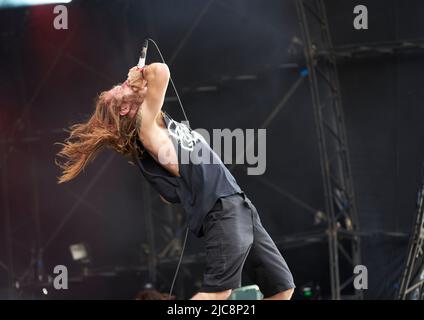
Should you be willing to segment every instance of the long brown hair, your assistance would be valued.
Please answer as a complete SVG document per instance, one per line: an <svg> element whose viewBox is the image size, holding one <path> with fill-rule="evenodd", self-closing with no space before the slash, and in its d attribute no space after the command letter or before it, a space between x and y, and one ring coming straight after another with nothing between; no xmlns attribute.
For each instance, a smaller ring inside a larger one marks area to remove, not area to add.
<svg viewBox="0 0 424 320"><path fill-rule="evenodd" d="M75 124L67 130L70 134L64 143L56 143L62 146L61 150L57 155L65 160L61 162L55 159L55 163L63 170L62 174L58 179L58 184L72 180L85 168L87 164L93 160L100 151L106 147L111 148L123 155L139 155L143 152L136 142L138 138L136 123L139 112L137 112L137 117L131 117L127 115L120 115L120 109L123 103L129 103L131 107L139 109L143 101L143 97L135 92L130 95L116 95L111 93L113 89L103 92L97 97L94 112L87 122Z"/></svg>

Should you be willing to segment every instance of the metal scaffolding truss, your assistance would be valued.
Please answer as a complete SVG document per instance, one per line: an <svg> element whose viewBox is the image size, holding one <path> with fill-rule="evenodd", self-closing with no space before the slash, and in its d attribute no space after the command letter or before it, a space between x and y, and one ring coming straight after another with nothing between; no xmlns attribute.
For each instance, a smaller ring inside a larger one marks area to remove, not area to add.
<svg viewBox="0 0 424 320"><path fill-rule="evenodd" d="M409 244L408 249L408 254L401 282L398 298L404 300L406 299L411 300L424 300L424 186L422 186L418 195L416 220L414 222Z"/></svg>
<svg viewBox="0 0 424 320"><path fill-rule="evenodd" d="M424 39L403 39L399 40L380 42L361 43L355 44L351 44L330 48L332 53L339 60L344 59L348 60L351 59L374 58L379 58L383 56L387 56L418 55L424 53ZM317 52L317 56L327 56L331 52L324 50Z"/></svg>
<svg viewBox="0 0 424 320"><path fill-rule="evenodd" d="M325 217L327 224L327 231L331 287L331 299L352 298L362 298L362 293L352 288L354 266L361 264L359 229L352 178L341 97L337 71L336 60L334 53L324 4L323 0L296 0L296 4L308 72L312 101L316 125L325 199ZM341 263L345 264L352 265L352 272L342 273ZM317 52L327 52L327 54L318 56Z"/></svg>

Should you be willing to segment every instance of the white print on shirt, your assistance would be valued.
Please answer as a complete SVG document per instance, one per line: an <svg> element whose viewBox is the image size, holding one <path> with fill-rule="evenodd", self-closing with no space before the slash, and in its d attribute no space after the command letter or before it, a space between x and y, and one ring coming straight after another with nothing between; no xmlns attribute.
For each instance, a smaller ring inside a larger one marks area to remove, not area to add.
<svg viewBox="0 0 424 320"><path fill-rule="evenodd" d="M182 148L189 151L193 151L195 145L197 141L205 139L199 134L195 131L188 128L185 124L176 122L171 118L168 125L168 130L169 134L175 138L180 144Z"/></svg>

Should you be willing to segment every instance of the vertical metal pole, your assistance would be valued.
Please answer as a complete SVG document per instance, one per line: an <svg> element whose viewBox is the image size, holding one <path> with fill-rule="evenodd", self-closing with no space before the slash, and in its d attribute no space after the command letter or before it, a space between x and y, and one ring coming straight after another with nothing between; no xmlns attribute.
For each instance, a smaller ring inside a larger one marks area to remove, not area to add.
<svg viewBox="0 0 424 320"><path fill-rule="evenodd" d="M344 113L341 96L336 59L333 50L333 45L330 32L324 0L317 0L317 5L321 21L321 29L323 42L323 46L328 52L326 58L328 62L328 78L331 82L330 92L332 104L331 122L332 120L337 135L335 149L336 155L335 174L342 189L341 190L347 204L345 208L339 209L340 213L344 215L346 226L342 227L351 249L352 268L361 264L360 238L357 233L360 229L353 183L353 178L350 161L350 156L347 137ZM363 292L355 289L355 295L359 298L363 298ZM337 246L343 246L343 243L337 238ZM339 222L338 213L335 216L335 223ZM345 288L340 287L340 292ZM342 231L339 227L338 231ZM333 207L335 202L333 201Z"/></svg>
<svg viewBox="0 0 424 320"><path fill-rule="evenodd" d="M302 36L304 40L304 48L309 76L309 79L317 132L323 182L325 201L325 205L328 221L327 238L328 236L329 256L330 277L331 285L331 295L332 299L336 300L340 299L340 289L339 268L337 242L337 226L333 209L333 197L331 187L331 183L329 180L330 172L329 161L326 152L326 143L324 137L324 130L322 122L322 117L318 84L314 63L314 56L312 43L308 28L308 24L302 0L297 0L296 2Z"/></svg>
<svg viewBox="0 0 424 320"><path fill-rule="evenodd" d="M2 185L3 203L4 225L4 231L6 251L6 261L8 272L8 298L11 299L13 298L13 292L15 276L14 274L13 251L12 226L10 206L9 199L9 192L7 170L8 158L8 154L9 150L6 149L2 157Z"/></svg>
<svg viewBox="0 0 424 320"><path fill-rule="evenodd" d="M156 269L157 265L156 256L155 237L153 220L152 211L151 191L147 181L144 179L142 180L143 202L143 208L145 220L145 228L148 246L148 269L149 279L152 284L156 284Z"/></svg>
<svg viewBox="0 0 424 320"><path fill-rule="evenodd" d="M40 217L39 196L39 192L37 182L38 182L35 165L34 158L32 155L31 160L31 173L33 192L33 208L34 230L34 253L33 251L35 261L34 270L34 274L36 278L36 281L42 281L44 278L44 267L43 254L41 246L41 224ZM28 150L30 154L32 154L31 150Z"/></svg>
<svg viewBox="0 0 424 320"><path fill-rule="evenodd" d="M336 63L325 9L324 0L296 0L296 6L298 13L308 71L315 121L316 125L325 199L325 206L328 227L327 232L329 251L329 260L331 287L331 297L336 300L341 299L341 291L352 282L353 277L349 276L341 286L340 279L339 249L352 265L352 274L354 265L360 264L360 240L357 233L359 227L352 181L352 176L349 159L349 154ZM350 252L342 246L350 244ZM356 292L355 297L363 296L361 292ZM325 55L318 55L321 50Z"/></svg>

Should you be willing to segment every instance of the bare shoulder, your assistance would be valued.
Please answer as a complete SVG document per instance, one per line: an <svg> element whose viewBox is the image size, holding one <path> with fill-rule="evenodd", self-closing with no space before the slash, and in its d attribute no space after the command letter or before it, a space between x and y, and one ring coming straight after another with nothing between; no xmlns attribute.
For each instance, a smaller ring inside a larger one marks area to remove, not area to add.
<svg viewBox="0 0 424 320"><path fill-rule="evenodd" d="M140 134L140 139L146 149L155 160L172 174L175 176L179 176L179 172L178 161L175 149L172 141L169 136L166 126L159 124L155 121L147 130L141 130L139 136Z"/></svg>
<svg viewBox="0 0 424 320"><path fill-rule="evenodd" d="M149 119L146 124L143 118L143 114L141 117L141 124L139 128L139 137L145 148L154 153L158 153L159 147L169 143L170 141L167 133L167 129L161 113L159 113L153 122Z"/></svg>

